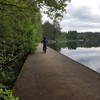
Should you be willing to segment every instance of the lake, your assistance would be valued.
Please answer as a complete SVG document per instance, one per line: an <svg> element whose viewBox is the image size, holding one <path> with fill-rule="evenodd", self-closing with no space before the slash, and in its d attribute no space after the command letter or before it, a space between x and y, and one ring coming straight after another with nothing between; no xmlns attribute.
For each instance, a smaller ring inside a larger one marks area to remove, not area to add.
<svg viewBox="0 0 100 100"><path fill-rule="evenodd" d="M66 48L62 48L60 49L60 53L71 58L76 61L84 65L85 65L95 71L99 73L100 73L100 47L88 47L90 48L84 47L78 47L74 49L69 49L67 46Z"/></svg>

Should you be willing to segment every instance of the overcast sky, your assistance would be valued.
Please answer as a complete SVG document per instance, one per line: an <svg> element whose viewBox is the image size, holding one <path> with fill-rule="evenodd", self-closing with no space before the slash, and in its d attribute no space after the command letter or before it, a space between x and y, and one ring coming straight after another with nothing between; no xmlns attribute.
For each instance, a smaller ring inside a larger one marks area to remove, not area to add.
<svg viewBox="0 0 100 100"><path fill-rule="evenodd" d="M72 2L68 5L67 9L67 13L65 15L64 13L64 18L63 18L61 22L60 20L60 26L61 24L62 31L74 30L81 31L89 31L96 32L94 31L98 32L99 31L100 33L100 0L72 0ZM44 15L43 19L42 20L44 21L51 20L49 19Z"/></svg>

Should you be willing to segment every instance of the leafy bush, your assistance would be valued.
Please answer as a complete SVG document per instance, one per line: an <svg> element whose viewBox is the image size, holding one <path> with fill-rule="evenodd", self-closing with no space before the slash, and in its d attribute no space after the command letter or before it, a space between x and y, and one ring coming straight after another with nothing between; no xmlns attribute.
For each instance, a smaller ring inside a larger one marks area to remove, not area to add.
<svg viewBox="0 0 100 100"><path fill-rule="evenodd" d="M35 49L37 44L38 43L41 36L40 32L41 30L41 25L40 14L39 10L35 11L35 9L27 8L29 9L24 9L24 6L25 8L27 4L23 3L20 2L16 4L15 0L11 2L11 0L5 0L7 1L1 0L0 1L0 83L2 83L10 88L13 86L14 82L16 79L26 57L29 53L34 52ZM35 8L37 7L35 6L34 6Z"/></svg>
<svg viewBox="0 0 100 100"><path fill-rule="evenodd" d="M0 100L19 100L19 98L14 96L13 97L12 90L2 89L1 89L0 90Z"/></svg>
<svg viewBox="0 0 100 100"><path fill-rule="evenodd" d="M1 83L10 88L12 87L15 81L17 76L18 76L17 73L16 73L12 70L13 71L8 70L10 71L6 70L0 70L0 83Z"/></svg>

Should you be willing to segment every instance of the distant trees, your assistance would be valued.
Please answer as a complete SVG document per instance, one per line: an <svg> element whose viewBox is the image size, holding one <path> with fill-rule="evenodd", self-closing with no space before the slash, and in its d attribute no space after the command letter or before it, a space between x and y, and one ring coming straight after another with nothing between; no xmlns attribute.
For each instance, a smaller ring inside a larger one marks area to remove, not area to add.
<svg viewBox="0 0 100 100"><path fill-rule="evenodd" d="M54 20L52 24L50 22L46 22L42 25L43 29L42 27L43 31L42 34L43 32L43 36L45 36L48 40L52 40L56 42L52 43L49 44L51 47L57 50L64 45L61 43L64 43L65 40L66 42L66 35L63 31L62 33L61 30L59 22L56 20ZM55 47L56 47L57 48L55 48Z"/></svg>
<svg viewBox="0 0 100 100"><path fill-rule="evenodd" d="M69 31L67 34L67 38L71 40L76 40L78 37L77 31Z"/></svg>
<svg viewBox="0 0 100 100"><path fill-rule="evenodd" d="M65 35L66 33L66 39L69 40L82 40L86 42L90 42L88 41L93 42L100 42L100 33L98 32L80 32L74 31L70 31L67 33L66 31Z"/></svg>
<svg viewBox="0 0 100 100"><path fill-rule="evenodd" d="M60 38L59 36L56 40L55 48L59 50L60 48L64 47L68 47L70 49L76 49L78 47L96 47L100 46L100 33L98 32L80 32L74 31L71 31L67 32L62 33L64 32L62 32L60 36Z"/></svg>
<svg viewBox="0 0 100 100"><path fill-rule="evenodd" d="M48 38L46 39L52 40L56 40L56 39L61 33L60 27L59 23L55 20L54 20L52 25L50 22L46 22L42 25L43 31L43 36L46 36Z"/></svg>
<svg viewBox="0 0 100 100"><path fill-rule="evenodd" d="M100 43L100 33L98 32L81 32L83 33L78 33L78 38L80 38L84 40L86 42L91 42Z"/></svg>

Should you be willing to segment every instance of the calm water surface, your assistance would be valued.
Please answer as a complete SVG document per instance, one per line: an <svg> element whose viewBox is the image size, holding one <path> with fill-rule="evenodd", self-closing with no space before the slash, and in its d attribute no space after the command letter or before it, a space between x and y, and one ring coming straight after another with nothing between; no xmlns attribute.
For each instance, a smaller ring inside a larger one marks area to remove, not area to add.
<svg viewBox="0 0 100 100"><path fill-rule="evenodd" d="M84 48L83 47L81 48L79 47L75 49L61 48L60 53L71 58L76 61L82 64L87 66L93 70L99 73L100 73L100 47L98 47Z"/></svg>

